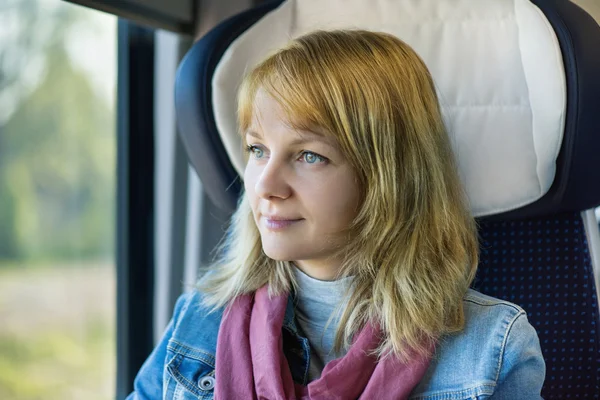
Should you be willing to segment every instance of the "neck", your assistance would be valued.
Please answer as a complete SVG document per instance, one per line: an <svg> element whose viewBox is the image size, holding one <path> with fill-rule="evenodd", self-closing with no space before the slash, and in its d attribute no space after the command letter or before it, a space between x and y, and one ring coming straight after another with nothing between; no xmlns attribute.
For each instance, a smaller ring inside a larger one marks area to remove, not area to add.
<svg viewBox="0 0 600 400"><path fill-rule="evenodd" d="M292 262L296 265L296 267L312 278L317 279L323 281L331 281L336 280L340 269L339 263L333 262L330 260L319 261L313 260L300 260Z"/></svg>

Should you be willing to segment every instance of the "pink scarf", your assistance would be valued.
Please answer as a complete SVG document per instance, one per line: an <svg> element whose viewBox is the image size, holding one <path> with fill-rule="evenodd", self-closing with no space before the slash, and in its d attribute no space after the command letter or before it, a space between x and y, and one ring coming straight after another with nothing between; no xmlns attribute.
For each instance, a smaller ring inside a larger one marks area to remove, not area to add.
<svg viewBox="0 0 600 400"><path fill-rule="evenodd" d="M430 359L426 357L415 357L408 363L402 363L395 357L387 357L378 362L374 356L367 355L380 344L380 331L368 323L357 335L347 354L343 357L330 361L325 367L320 378L304 386L294 382L283 349L282 328L288 297L287 293L270 299L265 285L253 295L240 296L228 307L221 322L217 343L215 400L249 399L288 400L353 399L406 399L415 386L420 382L428 367Z"/></svg>

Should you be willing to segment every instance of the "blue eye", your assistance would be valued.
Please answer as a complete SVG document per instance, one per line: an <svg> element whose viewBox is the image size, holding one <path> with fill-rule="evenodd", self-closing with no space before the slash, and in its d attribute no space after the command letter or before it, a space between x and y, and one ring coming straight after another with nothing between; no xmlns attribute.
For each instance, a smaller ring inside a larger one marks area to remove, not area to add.
<svg viewBox="0 0 600 400"><path fill-rule="evenodd" d="M256 159L261 159L264 155L264 150L254 145L248 145L247 147L247 151Z"/></svg>
<svg viewBox="0 0 600 400"><path fill-rule="evenodd" d="M311 164L322 163L326 161L327 160L323 157L315 153L307 151L306 151L302 153L301 157L307 164Z"/></svg>

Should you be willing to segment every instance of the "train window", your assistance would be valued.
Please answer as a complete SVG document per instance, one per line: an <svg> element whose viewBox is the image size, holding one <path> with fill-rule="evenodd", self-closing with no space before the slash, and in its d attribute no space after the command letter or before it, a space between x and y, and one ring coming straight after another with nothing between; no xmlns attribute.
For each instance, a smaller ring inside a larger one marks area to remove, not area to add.
<svg viewBox="0 0 600 400"><path fill-rule="evenodd" d="M10 0L2 3L0 15L0 182L0 341L0 399L114 399L116 373L115 338L115 261L116 135L115 102L117 59L117 17L70 3L48 0Z"/></svg>

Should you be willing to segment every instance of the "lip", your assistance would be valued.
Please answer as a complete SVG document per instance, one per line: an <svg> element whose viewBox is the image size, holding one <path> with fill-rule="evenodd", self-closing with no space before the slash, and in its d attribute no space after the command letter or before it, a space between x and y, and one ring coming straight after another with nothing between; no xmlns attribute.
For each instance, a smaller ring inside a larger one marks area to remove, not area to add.
<svg viewBox="0 0 600 400"><path fill-rule="evenodd" d="M290 218L278 216L263 216L262 219L265 227L270 230L275 231L280 231L285 229L304 219L300 218Z"/></svg>

